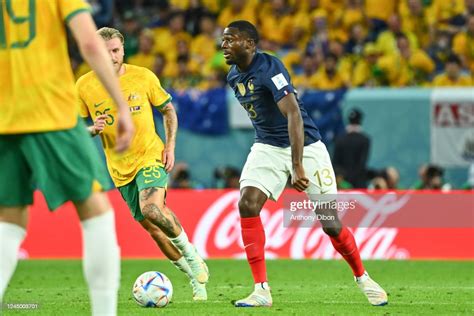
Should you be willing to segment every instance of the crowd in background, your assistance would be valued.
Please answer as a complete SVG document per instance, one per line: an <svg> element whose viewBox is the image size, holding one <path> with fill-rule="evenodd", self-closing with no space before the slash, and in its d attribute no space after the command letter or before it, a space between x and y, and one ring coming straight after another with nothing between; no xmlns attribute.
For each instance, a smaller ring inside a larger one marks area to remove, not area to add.
<svg viewBox="0 0 474 316"><path fill-rule="evenodd" d="M126 62L146 67L155 72L165 87L177 90L191 88L208 89L224 86L227 67L219 47L222 31L230 21L241 19L249 20L257 25L261 36L260 49L280 57L291 72L294 85L300 89L337 89L345 87L404 86L469 86L473 84L474 64L474 0L253 0L118 0L111 6L112 0L90 0L100 26L106 25L118 28L125 36ZM75 57L74 68L78 77L88 71L87 66Z"/></svg>
<svg viewBox="0 0 474 316"><path fill-rule="evenodd" d="M193 88L205 90L224 87L227 68L220 47L222 30L233 20L244 19L256 24L261 36L259 48L282 59L292 76L293 83L297 89L331 90L354 87L455 86L472 86L474 81L474 0L178 0L90 0L97 26L111 26L120 30L125 38L125 62L149 68L156 74L165 88L178 92ZM366 146L362 136L354 136L359 131L356 125L350 123L345 134L335 142L334 164L339 189L365 187L379 189L398 189L399 174L395 167L388 167L381 170L367 170L366 165L368 157L362 153L363 163L356 156L346 160L355 165L346 167L340 157L349 157L347 142L353 145L355 137L361 149ZM443 182L443 169L436 166L426 165L420 167L419 181L412 186L419 189L446 189L450 185ZM171 178L171 186L177 188L199 188L203 186L193 181L186 163L177 164ZM215 169L215 187L238 188L239 170L230 166ZM81 60L76 48L72 47L73 68L77 78L89 71L88 66ZM351 138L339 148L346 148L338 157L338 144L345 137ZM465 188L474 188L474 169L471 182L466 183ZM360 170L358 175L349 174L344 170Z"/></svg>

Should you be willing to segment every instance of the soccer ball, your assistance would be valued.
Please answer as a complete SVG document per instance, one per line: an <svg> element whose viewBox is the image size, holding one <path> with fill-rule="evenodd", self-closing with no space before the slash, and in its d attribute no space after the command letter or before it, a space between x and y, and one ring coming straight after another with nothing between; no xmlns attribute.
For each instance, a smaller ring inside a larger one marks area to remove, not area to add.
<svg viewBox="0 0 474 316"><path fill-rule="evenodd" d="M132 291L133 297L138 304L144 307L166 307L172 298L173 290L171 282L166 275L160 272L152 271L141 274L135 281Z"/></svg>

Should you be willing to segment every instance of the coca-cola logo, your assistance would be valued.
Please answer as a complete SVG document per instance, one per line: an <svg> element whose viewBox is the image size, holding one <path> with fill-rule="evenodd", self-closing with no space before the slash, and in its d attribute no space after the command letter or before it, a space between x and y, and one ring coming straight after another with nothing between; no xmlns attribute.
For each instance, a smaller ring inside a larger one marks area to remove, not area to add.
<svg viewBox="0 0 474 316"><path fill-rule="evenodd" d="M240 195L240 191L232 191L222 195L208 207L197 224L193 238L193 242L199 252L205 257L231 257L240 258L245 257L240 230L240 218L238 208L238 203ZM266 235L266 244L265 249L267 258L288 257L297 259L310 258L331 259L340 257L333 247L329 239L320 227L283 227L283 209L276 204L267 203L260 214ZM365 215L360 220L360 225L352 231L359 246L362 258L382 259L391 258L407 258L410 254L405 250L399 248L393 243L398 233L398 228L390 228L378 227L392 214L398 211L407 203L409 195L398 197L389 193L376 200L368 194L363 194L359 200L360 206L367 210Z"/></svg>

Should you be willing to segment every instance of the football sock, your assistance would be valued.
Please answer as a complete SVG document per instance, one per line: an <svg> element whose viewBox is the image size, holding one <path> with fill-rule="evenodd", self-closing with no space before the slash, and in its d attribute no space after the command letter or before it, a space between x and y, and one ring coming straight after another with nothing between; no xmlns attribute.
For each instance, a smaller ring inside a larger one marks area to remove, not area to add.
<svg viewBox="0 0 474 316"><path fill-rule="evenodd" d="M246 254L252 273L255 283L267 282L267 278L265 258L264 250L265 242L265 232L260 217L255 217L241 218L241 230L244 247Z"/></svg>
<svg viewBox="0 0 474 316"><path fill-rule="evenodd" d="M193 275L191 270L184 256L181 257L181 258L176 261L171 261L172 264L179 270L184 273L191 279L193 278Z"/></svg>
<svg viewBox="0 0 474 316"><path fill-rule="evenodd" d="M191 257L195 255L194 247L193 246L189 241L187 235L184 230L183 228L182 231L178 236L174 238L170 238L168 237L171 242L180 250L184 257Z"/></svg>
<svg viewBox="0 0 474 316"><path fill-rule="evenodd" d="M25 237L26 233L25 229L18 225L4 222L0 222L0 295L0 304L3 300L3 295L5 291L10 279L14 272L17 264L18 258L18 253L21 243Z"/></svg>
<svg viewBox="0 0 474 316"><path fill-rule="evenodd" d="M363 275L365 271L354 237L350 230L345 227L343 227L337 237L329 236L332 243L334 247L341 255L350 266L353 271L354 276L359 277Z"/></svg>
<svg viewBox="0 0 474 316"><path fill-rule="evenodd" d="M117 298L120 281L120 250L117 241L115 227L114 213L112 210L101 215L82 221L83 235L83 265L84 275L88 285L92 309L92 315L117 315Z"/></svg>

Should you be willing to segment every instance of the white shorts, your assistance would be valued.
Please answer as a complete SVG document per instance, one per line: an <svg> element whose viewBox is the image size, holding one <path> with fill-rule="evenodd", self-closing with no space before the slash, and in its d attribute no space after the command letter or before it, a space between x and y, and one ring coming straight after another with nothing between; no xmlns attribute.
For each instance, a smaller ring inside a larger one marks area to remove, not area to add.
<svg viewBox="0 0 474 316"><path fill-rule="evenodd" d="M241 191L245 187L256 187L262 191L272 200L276 201L283 191L292 172L291 147L283 148L265 144L255 143L252 147L242 172L240 180L240 187ZM303 165L306 176L310 182L308 189L305 192L310 195L315 194L337 194L337 189L336 180L329 154L325 145L320 141L314 143L304 147L303 156Z"/></svg>

